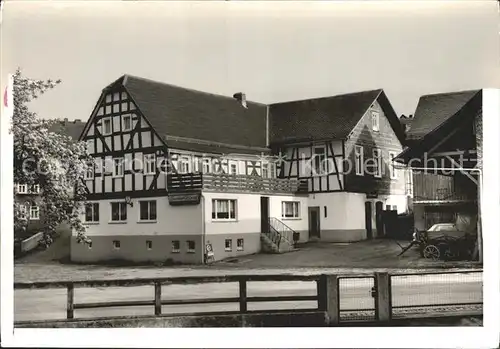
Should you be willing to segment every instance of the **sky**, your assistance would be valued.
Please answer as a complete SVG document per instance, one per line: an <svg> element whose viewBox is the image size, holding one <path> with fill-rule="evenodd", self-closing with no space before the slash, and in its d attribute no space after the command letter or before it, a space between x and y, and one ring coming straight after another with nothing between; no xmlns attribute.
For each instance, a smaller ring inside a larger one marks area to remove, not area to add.
<svg viewBox="0 0 500 349"><path fill-rule="evenodd" d="M1 74L3 87L8 74L20 66L26 76L39 79L62 79L62 84L32 104L32 109L45 118L88 119L102 89L125 73L212 93L230 96L239 91L245 92L249 100L264 103L272 103L383 88L398 114L413 114L420 95L500 86L500 52L498 4L494 1L421 1L277 2L217 2L55 1L8 1L3 7L1 33L2 53Z"/></svg>

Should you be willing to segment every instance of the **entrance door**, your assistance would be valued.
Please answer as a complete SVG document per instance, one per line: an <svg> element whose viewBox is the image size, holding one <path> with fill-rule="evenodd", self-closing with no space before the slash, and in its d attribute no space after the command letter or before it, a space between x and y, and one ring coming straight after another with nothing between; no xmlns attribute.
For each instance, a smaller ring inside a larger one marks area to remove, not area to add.
<svg viewBox="0 0 500 349"><path fill-rule="evenodd" d="M367 239L371 239L373 238L372 223L372 203L370 202L365 202L365 223L367 234Z"/></svg>
<svg viewBox="0 0 500 349"><path fill-rule="evenodd" d="M320 238L320 207L310 207L308 208L309 228L309 237L312 238Z"/></svg>
<svg viewBox="0 0 500 349"><path fill-rule="evenodd" d="M264 233L268 233L269 225L269 197L261 197L260 210L261 208L261 233L266 234Z"/></svg>

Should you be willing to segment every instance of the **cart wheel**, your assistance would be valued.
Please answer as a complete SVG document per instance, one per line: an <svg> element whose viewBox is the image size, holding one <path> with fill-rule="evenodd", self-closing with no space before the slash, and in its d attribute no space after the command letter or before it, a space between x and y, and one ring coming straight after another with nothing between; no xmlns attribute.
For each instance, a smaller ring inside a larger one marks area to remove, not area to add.
<svg viewBox="0 0 500 349"><path fill-rule="evenodd" d="M440 256L440 252L438 248L434 245L428 245L424 248L423 253L424 257L427 259L438 260Z"/></svg>

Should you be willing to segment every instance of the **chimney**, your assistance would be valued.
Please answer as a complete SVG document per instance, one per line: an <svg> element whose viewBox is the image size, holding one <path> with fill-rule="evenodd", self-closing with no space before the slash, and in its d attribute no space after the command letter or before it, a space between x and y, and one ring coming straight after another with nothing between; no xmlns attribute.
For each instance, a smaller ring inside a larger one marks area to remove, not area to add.
<svg viewBox="0 0 500 349"><path fill-rule="evenodd" d="M248 109L246 101L246 95L244 93L240 92L233 94L233 98L240 102L242 106L246 109Z"/></svg>

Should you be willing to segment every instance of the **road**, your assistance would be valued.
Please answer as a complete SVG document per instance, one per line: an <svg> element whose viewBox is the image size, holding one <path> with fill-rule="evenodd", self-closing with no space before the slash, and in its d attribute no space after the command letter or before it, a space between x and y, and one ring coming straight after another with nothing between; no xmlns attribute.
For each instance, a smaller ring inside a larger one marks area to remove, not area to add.
<svg viewBox="0 0 500 349"><path fill-rule="evenodd" d="M482 302L482 273L452 274L397 276L392 277L392 288L393 306L398 307L437 304ZM16 290L14 294L14 321L66 319L66 289L41 289L39 290ZM155 291L152 286L131 287L75 288L75 303L142 300L153 300ZM196 285L167 285L162 287L162 300L234 297L238 297L238 283L208 283ZM370 295L373 279L347 279L340 280L340 311L356 316L356 309L374 309L374 300ZM285 282L249 282L247 288L247 296L269 296L316 295L316 282L287 281ZM84 318L137 315L152 315L154 311L153 306L140 306L136 307L125 307L86 309L75 309L75 318ZM164 305L161 310L165 314L225 311L237 311L239 305L235 303L223 304L181 305ZM256 302L248 304L248 310L297 309L317 307L317 301L287 301L285 302Z"/></svg>

